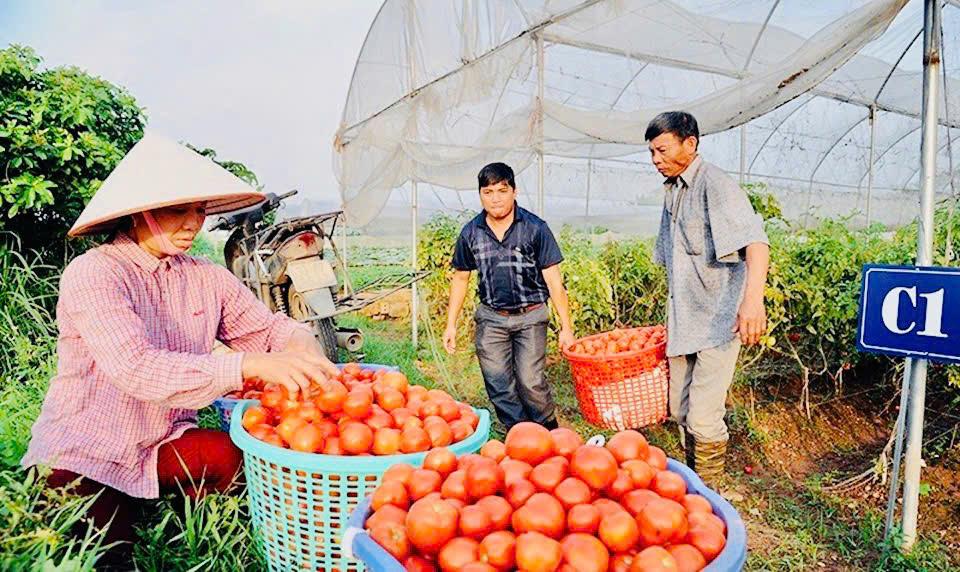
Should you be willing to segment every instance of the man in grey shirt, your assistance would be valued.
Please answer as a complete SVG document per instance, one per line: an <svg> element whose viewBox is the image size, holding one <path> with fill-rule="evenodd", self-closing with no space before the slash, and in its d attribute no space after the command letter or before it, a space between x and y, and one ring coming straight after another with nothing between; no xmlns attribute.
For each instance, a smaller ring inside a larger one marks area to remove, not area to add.
<svg viewBox="0 0 960 572"><path fill-rule="evenodd" d="M755 213L744 190L721 169L702 160L698 154L699 132L696 120L690 113L675 111L660 114L650 122L645 133L654 166L666 177L664 207L655 249L655 261L667 268L669 292L667 307L668 339L667 348L670 370L670 413L681 429L682 443L700 476L709 484L716 485L723 472L728 432L724 420L726 395L733 377L741 344L755 344L766 331L764 291L769 261L769 245L761 217ZM691 453L688 435L694 440Z"/></svg>

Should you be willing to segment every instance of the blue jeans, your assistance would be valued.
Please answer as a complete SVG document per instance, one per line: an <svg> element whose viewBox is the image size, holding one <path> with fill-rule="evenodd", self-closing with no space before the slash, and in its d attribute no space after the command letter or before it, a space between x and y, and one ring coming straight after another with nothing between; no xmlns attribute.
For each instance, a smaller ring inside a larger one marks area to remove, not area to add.
<svg viewBox="0 0 960 572"><path fill-rule="evenodd" d="M508 430L517 423L524 421L532 421L551 428L556 427L555 409L550 387L544 375L547 325L549 321L549 311L546 304L525 314L503 315L481 304L475 312L476 332L476 351L488 396L493 404L498 417Z"/></svg>

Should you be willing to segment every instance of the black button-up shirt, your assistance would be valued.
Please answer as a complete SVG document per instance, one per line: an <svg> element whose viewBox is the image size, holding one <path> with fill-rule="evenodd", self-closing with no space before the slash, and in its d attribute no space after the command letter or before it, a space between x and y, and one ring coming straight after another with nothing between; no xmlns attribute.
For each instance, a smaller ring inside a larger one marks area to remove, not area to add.
<svg viewBox="0 0 960 572"><path fill-rule="evenodd" d="M482 212L463 227L456 244L452 264L453 268L462 271L478 270L478 294L482 303L494 309L509 311L516 311L529 306L545 302L549 297L549 292L541 271L561 262L563 257L555 238L546 222L526 210L516 206L513 222L500 242L486 222L486 211Z"/></svg>

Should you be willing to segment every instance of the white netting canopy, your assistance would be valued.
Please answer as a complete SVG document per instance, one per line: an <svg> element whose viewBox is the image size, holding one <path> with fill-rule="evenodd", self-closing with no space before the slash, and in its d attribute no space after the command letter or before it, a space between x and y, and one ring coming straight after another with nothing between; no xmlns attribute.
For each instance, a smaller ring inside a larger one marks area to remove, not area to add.
<svg viewBox="0 0 960 572"><path fill-rule="evenodd" d="M702 134L701 155L747 183L762 183L781 200L789 217L810 213L836 216L859 210L862 224L870 193L872 219L891 224L907 223L918 211L923 7L921 0L455 0L386 0L372 25L356 65L333 155L349 224L362 226L376 219L388 204L406 199L410 183L417 181L421 206L428 210L478 206L476 174L488 162L503 161L515 167L523 206L537 211L540 188L547 220L589 217L658 220L663 180L651 166L643 135L647 122L659 111L682 108L697 116ZM951 0L943 11L943 67L938 193L952 193L951 143L960 133L960 82L952 76L960 64L960 10Z"/></svg>

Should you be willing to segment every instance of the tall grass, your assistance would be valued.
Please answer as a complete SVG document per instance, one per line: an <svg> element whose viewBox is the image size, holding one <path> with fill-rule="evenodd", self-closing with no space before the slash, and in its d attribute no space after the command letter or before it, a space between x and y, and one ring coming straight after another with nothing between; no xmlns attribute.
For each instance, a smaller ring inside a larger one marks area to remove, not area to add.
<svg viewBox="0 0 960 572"><path fill-rule="evenodd" d="M56 339L55 308L60 269L43 263L41 254L26 255L0 246L0 354L0 537L0 570L86 572L94 569L105 548L100 541L102 535L82 520L93 499L46 487L43 469L23 470L18 464L30 441L31 427L39 413L50 380L56 372ZM137 531L139 537L131 570L258 570L264 568L254 550L245 498L210 495L198 502L186 501L179 495L172 495L146 505L146 516Z"/></svg>

